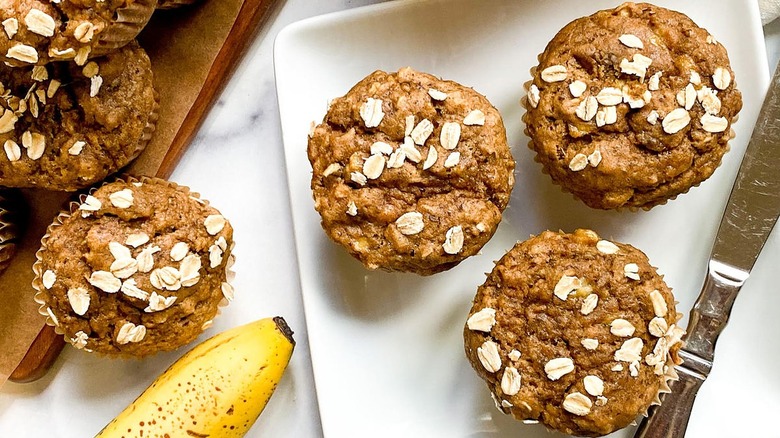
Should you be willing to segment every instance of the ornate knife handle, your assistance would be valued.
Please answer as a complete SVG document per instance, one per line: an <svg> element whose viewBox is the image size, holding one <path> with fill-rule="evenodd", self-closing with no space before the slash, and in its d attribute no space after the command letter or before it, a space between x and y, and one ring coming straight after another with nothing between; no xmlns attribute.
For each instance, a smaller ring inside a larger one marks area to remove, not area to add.
<svg viewBox="0 0 780 438"><path fill-rule="evenodd" d="M636 433L634 438L684 438L696 394L711 370L715 344L719 335L725 327L735 299L749 274L717 261L711 261L704 285L697 301L692 311L684 347L679 353L684 363L676 367L679 377L678 381L670 382L671 393L665 394L662 398L662 405L652 409L648 418L644 419Z"/></svg>
<svg viewBox="0 0 780 438"><path fill-rule="evenodd" d="M690 415L697 392L704 380L701 376L698 377L688 373L683 369L678 369L679 380L670 384L671 392L662 396L662 404L651 409L650 416L641 423L634 438L684 438Z"/></svg>

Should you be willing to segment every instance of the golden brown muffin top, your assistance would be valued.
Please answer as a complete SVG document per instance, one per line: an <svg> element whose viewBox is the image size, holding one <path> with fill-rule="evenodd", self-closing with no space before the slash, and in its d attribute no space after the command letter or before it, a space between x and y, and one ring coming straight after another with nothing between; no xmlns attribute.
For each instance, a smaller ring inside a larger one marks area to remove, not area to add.
<svg viewBox="0 0 780 438"><path fill-rule="evenodd" d="M428 275L450 268L465 258L478 252L494 233L509 199L514 182L514 161L510 153L501 116L485 97L470 88L404 67L396 73L376 71L359 82L344 96L332 101L324 122L314 128L308 144L308 155L313 171L311 186L314 194L315 207L322 217L322 225L327 234L370 268L412 272Z"/></svg>
<svg viewBox="0 0 780 438"><path fill-rule="evenodd" d="M730 127L742 106L741 93L737 90L726 49L707 32L681 13L648 4L628 3L575 20L559 31L540 56L539 63L528 91L528 110L524 119L538 159L556 182L592 207L606 209L624 207L649 208L685 192L710 176L719 165L731 136Z"/></svg>
<svg viewBox="0 0 780 438"><path fill-rule="evenodd" d="M52 61L73 60L82 67L90 56L101 53L101 40L115 38L110 33L116 31L114 25L126 19L137 20L140 10L151 16L157 0L14 0L0 2L0 52L4 62L17 66L24 66L33 64L42 65Z"/></svg>
<svg viewBox="0 0 780 438"><path fill-rule="evenodd" d="M195 339L216 315L219 302L233 297L227 276L233 241L233 228L217 210L191 195L187 189L156 180L137 182L118 181L102 186L84 200L75 211L58 226L51 227L39 256L37 287L41 292L49 312L69 341L77 347L105 354L138 357L177 348Z"/></svg>
<svg viewBox="0 0 780 438"><path fill-rule="evenodd" d="M679 319L671 291L641 251L629 245L603 240L591 230L577 230L572 234L547 231L518 244L499 261L477 293L464 332L466 354L473 367L491 390L500 409L520 420L537 420L549 427L568 434L587 436L603 435L626 426L647 409L666 385L667 374L673 366L683 331L674 325Z"/></svg>
<svg viewBox="0 0 780 438"><path fill-rule="evenodd" d="M139 142L148 128L157 104L150 61L145 51L134 42L115 53L89 62L83 68L70 63L55 63L44 66L18 68L0 67L0 145L4 148L0 154L0 185L10 187L35 187L70 191L89 186L124 166L141 151L143 144Z"/></svg>

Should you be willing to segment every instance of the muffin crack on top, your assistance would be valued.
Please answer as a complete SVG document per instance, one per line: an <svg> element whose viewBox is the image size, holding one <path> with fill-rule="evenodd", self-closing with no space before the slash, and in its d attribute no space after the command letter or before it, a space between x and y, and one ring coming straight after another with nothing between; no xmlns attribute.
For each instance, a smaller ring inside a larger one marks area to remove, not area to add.
<svg viewBox="0 0 780 438"><path fill-rule="evenodd" d="M732 135L730 128L742 106L741 94L736 88L726 49L711 35L683 14L648 4L626 3L612 10L606 10L572 21L557 34L542 53L527 90L525 123L527 133L532 139L529 146L537 152L536 158L555 182L591 207L606 209L625 207L646 209L666 202L708 178L719 165Z"/></svg>
<svg viewBox="0 0 780 438"><path fill-rule="evenodd" d="M514 162L508 148L503 122L497 110L480 94L455 82L443 80L405 67L396 73L374 72L354 86L346 95L331 102L323 123L312 126L307 152L313 169L311 184L317 209L327 234L370 268L414 272L425 276L450 268L465 258L476 253L491 237L507 204L514 182Z"/></svg>

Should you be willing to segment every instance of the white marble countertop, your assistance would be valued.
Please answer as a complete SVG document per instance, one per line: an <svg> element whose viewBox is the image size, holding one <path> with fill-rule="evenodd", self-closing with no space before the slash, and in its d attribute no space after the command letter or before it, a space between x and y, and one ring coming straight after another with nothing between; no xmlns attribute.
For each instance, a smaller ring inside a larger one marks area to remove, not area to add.
<svg viewBox="0 0 780 438"><path fill-rule="evenodd" d="M273 73L273 42L276 35L285 25L310 16L381 2L377 0L287 0L277 11L270 24L256 39L246 57L171 179L191 187L213 203L232 221L237 238L236 299L223 313L207 336L239 324L267 316L282 315L296 332L297 346L289 369L265 411L247 437L319 437L321 432L301 300L278 112ZM7 384L0 389L0 437L91 437L182 353L177 352L160 355L145 361L107 361L94 358L67 347L51 372L40 381L29 384ZM779 21L766 26L767 51L772 69L780 56L780 25ZM241 293L261 296L262 309L242 305Z"/></svg>

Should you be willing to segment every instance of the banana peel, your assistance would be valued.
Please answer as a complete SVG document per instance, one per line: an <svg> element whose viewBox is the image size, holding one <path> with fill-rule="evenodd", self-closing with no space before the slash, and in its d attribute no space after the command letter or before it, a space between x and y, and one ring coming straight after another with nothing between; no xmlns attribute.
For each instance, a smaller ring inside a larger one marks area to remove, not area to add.
<svg viewBox="0 0 780 438"><path fill-rule="evenodd" d="M263 319L222 332L198 345L182 357L160 376L129 406L104 428L95 438L212 437L242 437L252 426L268 402L284 372L294 349L293 333L281 317Z"/></svg>

